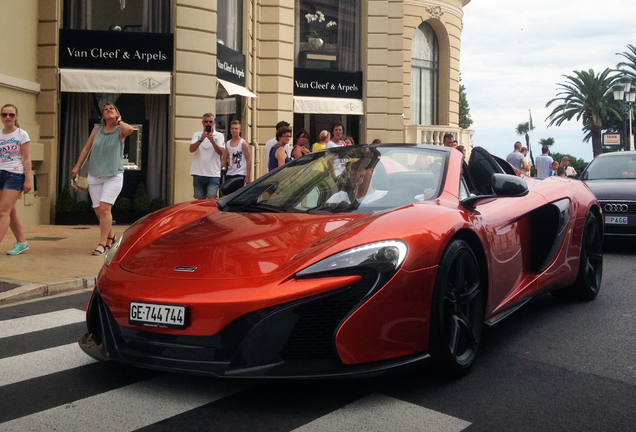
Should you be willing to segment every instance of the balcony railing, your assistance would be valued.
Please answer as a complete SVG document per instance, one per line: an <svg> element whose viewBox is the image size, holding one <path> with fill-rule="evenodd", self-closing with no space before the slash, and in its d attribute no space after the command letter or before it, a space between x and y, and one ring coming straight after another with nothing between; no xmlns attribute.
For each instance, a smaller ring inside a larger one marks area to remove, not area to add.
<svg viewBox="0 0 636 432"><path fill-rule="evenodd" d="M473 130L462 129L458 127L446 125L405 125L404 138L406 143L430 144L435 145L443 145L443 138L446 133L451 133L458 143L458 145L463 145L467 150L467 154L470 154L472 147L472 142Z"/></svg>

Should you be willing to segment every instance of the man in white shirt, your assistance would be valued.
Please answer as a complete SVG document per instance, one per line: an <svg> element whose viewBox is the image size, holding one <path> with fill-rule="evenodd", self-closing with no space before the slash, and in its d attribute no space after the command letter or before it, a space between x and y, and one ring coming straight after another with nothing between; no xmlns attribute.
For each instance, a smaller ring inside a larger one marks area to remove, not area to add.
<svg viewBox="0 0 636 432"><path fill-rule="evenodd" d="M190 173L193 177L194 199L209 199L216 198L220 184L221 170L221 157L225 144L224 135L214 129L215 121L212 113L205 113L202 117L203 130L194 133L189 147L189 151L194 154L192 161Z"/></svg>
<svg viewBox="0 0 636 432"><path fill-rule="evenodd" d="M370 204L382 198L387 195L388 191L384 190L376 190L371 184L371 182L376 164L380 161L377 153L365 152L367 153L361 153L358 159L347 163L350 186L350 190L342 190L336 193L329 198L325 203L333 204L345 203L357 206Z"/></svg>
<svg viewBox="0 0 636 432"><path fill-rule="evenodd" d="M264 156L265 162L265 166L269 173L269 154L272 148L278 141L275 137L266 142L265 148L265 152ZM285 121L279 121L276 126L276 132L283 127L288 127L291 125ZM286 154L287 152L287 157L290 157L291 149L289 143L284 146Z"/></svg>
<svg viewBox="0 0 636 432"><path fill-rule="evenodd" d="M571 176L575 176L577 173L575 169L571 166L569 164L569 157L565 156L561 159L561 161L560 165L564 167L565 171L565 174L567 177Z"/></svg>

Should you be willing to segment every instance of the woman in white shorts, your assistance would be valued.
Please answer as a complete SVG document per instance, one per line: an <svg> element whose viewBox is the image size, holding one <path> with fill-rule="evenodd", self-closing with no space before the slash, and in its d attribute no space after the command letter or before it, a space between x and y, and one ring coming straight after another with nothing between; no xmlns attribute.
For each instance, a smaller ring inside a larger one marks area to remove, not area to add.
<svg viewBox="0 0 636 432"><path fill-rule="evenodd" d="M115 105L107 103L102 106L102 116L101 125L96 125L86 143L71 174L74 179L79 172L83 162L90 153L88 175L89 191L95 212L99 220L100 226L100 239L97 247L93 250L92 255L102 255L109 249L116 240L112 225L112 207L123 186L123 157L124 141L127 136L131 135L134 130L132 126L122 121L120 114Z"/></svg>

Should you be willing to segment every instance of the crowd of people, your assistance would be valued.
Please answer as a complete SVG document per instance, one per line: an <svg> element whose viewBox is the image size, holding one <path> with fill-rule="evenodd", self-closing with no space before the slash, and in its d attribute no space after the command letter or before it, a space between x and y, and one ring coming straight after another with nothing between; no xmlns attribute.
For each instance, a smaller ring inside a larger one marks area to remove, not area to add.
<svg viewBox="0 0 636 432"><path fill-rule="evenodd" d="M111 209L123 187L123 152L125 139L133 133L133 127L122 120L119 110L114 104L107 103L102 106L102 120L91 132L71 172L74 182L85 163L88 162L87 182L93 208L99 220L100 236L98 243L91 253L95 255L104 255L117 240L113 230ZM208 199L217 198L220 187L223 195L250 183L251 167L251 156L249 146L241 136L241 122L237 120L230 122L231 138L226 141L223 134L215 130L215 118L210 112L202 115L202 129L193 134L189 148L193 155L190 171L195 199ZM31 178L30 139L28 133L18 126L18 108L8 103L1 110L3 128L0 134L0 241L10 228L16 239L16 244L7 254L16 255L29 249L15 206L21 192L27 193L32 189ZM291 161L309 153L334 148L357 145L351 136L346 136L343 124L336 120L329 129L320 132L318 141L310 145L310 134L302 128L293 133L288 122L281 121L276 126L276 135L265 144L264 161L268 172L276 169ZM565 156L559 164L553 161L548 148L544 146L542 154L536 158L535 164L538 178L556 175L568 176L576 173ZM529 175L531 164L527 157L527 150L518 141L506 159L515 167ZM443 145L456 149L466 155L466 149L459 145L452 134L448 133L443 136ZM223 186L221 186L222 169L228 166ZM373 144L381 143L380 139L374 139Z"/></svg>
<svg viewBox="0 0 636 432"><path fill-rule="evenodd" d="M534 161L536 177L542 179L553 176L559 176L564 177L575 176L577 173L573 167L569 165L569 158L566 156L562 157L561 161L555 161L552 157L548 146L543 146L541 155L537 156ZM513 151L505 158L511 165L521 171L526 175L531 175L532 164L527 155L529 150L525 147L522 147L521 143L517 141L514 145Z"/></svg>

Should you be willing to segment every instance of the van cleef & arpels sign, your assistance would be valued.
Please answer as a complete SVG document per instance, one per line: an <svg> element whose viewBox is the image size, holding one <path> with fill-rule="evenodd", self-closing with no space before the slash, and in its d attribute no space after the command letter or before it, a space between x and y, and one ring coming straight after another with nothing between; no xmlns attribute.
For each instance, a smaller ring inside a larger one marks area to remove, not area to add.
<svg viewBox="0 0 636 432"><path fill-rule="evenodd" d="M93 31L60 29L60 68L87 69L133 70L173 71L173 52L174 40L172 34L156 33L144 33L113 31Z"/></svg>
<svg viewBox="0 0 636 432"><path fill-rule="evenodd" d="M294 96L301 96L324 97L339 98L362 99L362 72L352 72L329 70L295 68L294 75Z"/></svg>

